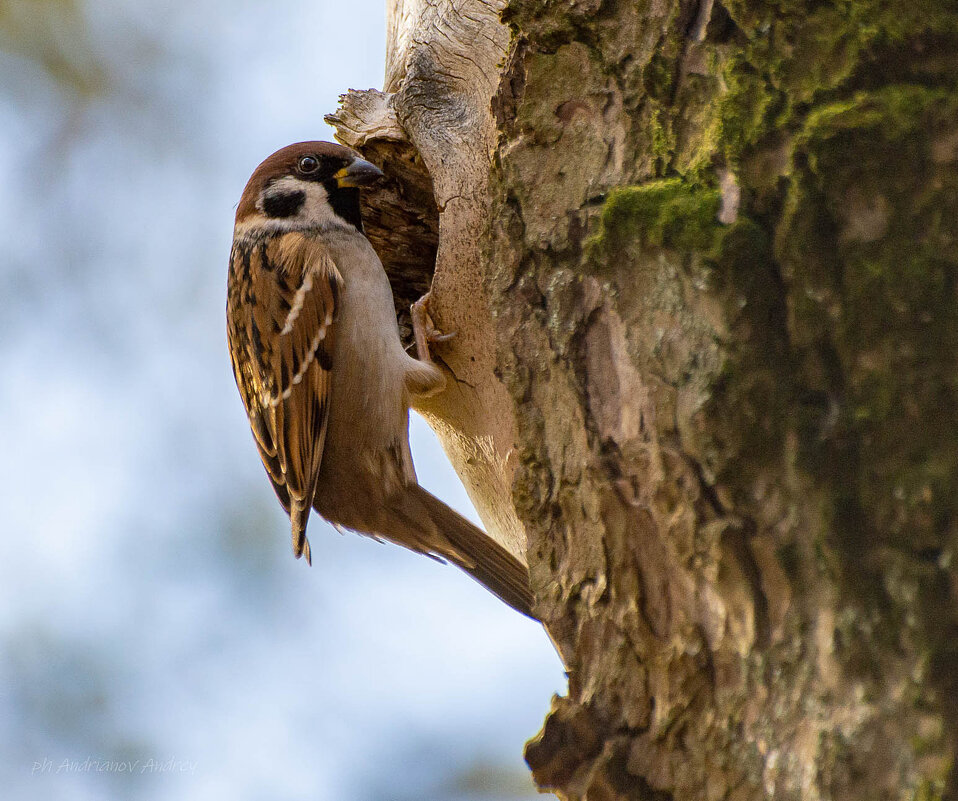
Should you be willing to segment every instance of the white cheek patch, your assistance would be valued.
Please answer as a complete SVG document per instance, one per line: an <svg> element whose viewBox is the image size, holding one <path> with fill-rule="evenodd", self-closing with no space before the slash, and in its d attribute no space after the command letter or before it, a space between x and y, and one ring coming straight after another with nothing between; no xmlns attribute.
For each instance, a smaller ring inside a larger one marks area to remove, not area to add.
<svg viewBox="0 0 958 801"><path fill-rule="evenodd" d="M300 182L306 186L306 200L301 210L300 219L308 224L321 226L332 225L342 225L342 220L334 211L329 202L327 190L320 184L311 182Z"/></svg>
<svg viewBox="0 0 958 801"><path fill-rule="evenodd" d="M266 229L278 231L296 230L305 227L346 227L345 223L334 211L328 200L328 194L325 188L317 182L305 181L292 176L286 176L271 183L261 194L256 203L259 214L249 218L237 227L237 233L242 229ZM288 203L290 212L295 206L295 213L279 215L268 213Z"/></svg>
<svg viewBox="0 0 958 801"><path fill-rule="evenodd" d="M286 219L300 215L307 200L309 187L308 183L289 176L273 181L265 188L261 192L255 204L258 211L269 217Z"/></svg>

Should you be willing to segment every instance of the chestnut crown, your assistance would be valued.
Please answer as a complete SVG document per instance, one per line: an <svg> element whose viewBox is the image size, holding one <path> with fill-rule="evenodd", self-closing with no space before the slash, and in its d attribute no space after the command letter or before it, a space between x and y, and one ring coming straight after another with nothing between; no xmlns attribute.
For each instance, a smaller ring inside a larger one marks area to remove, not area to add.
<svg viewBox="0 0 958 801"><path fill-rule="evenodd" d="M368 185L383 177L383 172L348 147L329 142L312 141L292 144L273 153L256 168L246 185L236 212L236 223L240 224L258 215L274 219L289 219L301 216L309 204L327 204L332 213L362 231L359 203L359 187Z"/></svg>

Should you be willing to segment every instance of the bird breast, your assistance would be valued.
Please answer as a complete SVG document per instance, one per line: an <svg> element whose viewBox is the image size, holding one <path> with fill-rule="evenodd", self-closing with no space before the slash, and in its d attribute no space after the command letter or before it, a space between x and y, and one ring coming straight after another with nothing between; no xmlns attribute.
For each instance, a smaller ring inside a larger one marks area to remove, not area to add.
<svg viewBox="0 0 958 801"><path fill-rule="evenodd" d="M390 284L378 256L365 238L358 233L331 237L330 248L332 257L344 280L336 322L336 339L333 360L330 413L326 451L335 450L339 460L371 450L378 451L393 449L398 435L405 436L408 425L404 386L404 370L407 359L401 343Z"/></svg>

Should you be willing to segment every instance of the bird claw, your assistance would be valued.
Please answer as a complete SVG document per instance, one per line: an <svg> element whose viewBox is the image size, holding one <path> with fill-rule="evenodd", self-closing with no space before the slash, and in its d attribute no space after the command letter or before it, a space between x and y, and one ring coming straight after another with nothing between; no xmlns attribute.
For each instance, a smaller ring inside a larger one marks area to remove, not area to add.
<svg viewBox="0 0 958 801"><path fill-rule="evenodd" d="M443 333L434 328L432 330L427 332L427 338L429 342L435 342L439 343L448 341L454 338L457 334L457 332Z"/></svg>
<svg viewBox="0 0 958 801"><path fill-rule="evenodd" d="M457 332L445 333L437 329L429 313L429 303L432 292L428 292L417 301L413 303L410 310L415 341L419 358L424 361L431 361L431 356L429 350L429 344L446 342L455 337Z"/></svg>

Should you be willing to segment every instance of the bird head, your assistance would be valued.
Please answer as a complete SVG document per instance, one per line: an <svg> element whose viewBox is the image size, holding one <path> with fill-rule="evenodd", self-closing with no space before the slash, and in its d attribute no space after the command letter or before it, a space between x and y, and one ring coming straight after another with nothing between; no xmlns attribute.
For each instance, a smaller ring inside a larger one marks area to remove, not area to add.
<svg viewBox="0 0 958 801"><path fill-rule="evenodd" d="M358 188L372 183L383 177L383 172L349 148L329 142L314 141L292 144L273 153L256 168L246 186L237 209L236 229L260 227L283 229L352 226L362 232Z"/></svg>

